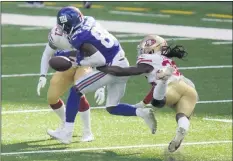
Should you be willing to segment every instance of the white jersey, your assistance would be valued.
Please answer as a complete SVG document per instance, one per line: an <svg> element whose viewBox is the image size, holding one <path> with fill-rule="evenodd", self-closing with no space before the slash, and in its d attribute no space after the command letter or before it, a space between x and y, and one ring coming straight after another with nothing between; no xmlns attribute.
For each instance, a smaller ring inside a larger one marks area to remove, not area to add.
<svg viewBox="0 0 233 161"><path fill-rule="evenodd" d="M49 41L44 50L41 60L40 74L42 75L46 75L49 67L49 65L48 63L50 59L54 54L58 48L58 50L72 50L74 50L73 49L67 37L67 35L62 32L59 28L60 27L54 26L51 30L48 35L48 41Z"/></svg>
<svg viewBox="0 0 233 161"><path fill-rule="evenodd" d="M142 54L138 56L137 60L137 64L141 64L141 63L150 65L155 69L151 72L144 75L147 77L149 83L155 82L156 84L156 74L158 71L166 66L170 66L174 68L175 70L172 76L169 78L168 83L172 81L179 80L182 74L179 72L174 61L173 60L159 54Z"/></svg>

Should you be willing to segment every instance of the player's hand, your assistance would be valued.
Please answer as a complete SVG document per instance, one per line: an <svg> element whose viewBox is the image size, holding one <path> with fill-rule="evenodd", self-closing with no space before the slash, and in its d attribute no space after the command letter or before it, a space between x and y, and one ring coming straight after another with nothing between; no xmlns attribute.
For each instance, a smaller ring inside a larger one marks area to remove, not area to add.
<svg viewBox="0 0 233 161"><path fill-rule="evenodd" d="M44 88L46 84L46 77L45 76L41 76L39 79L39 81L37 87L37 93L40 97L40 92L41 88Z"/></svg>
<svg viewBox="0 0 233 161"><path fill-rule="evenodd" d="M97 90L96 91L94 97L96 99L96 103L99 105L103 104L105 100L105 87L102 87Z"/></svg>
<svg viewBox="0 0 233 161"><path fill-rule="evenodd" d="M147 105L142 101L141 101L133 106L137 107L135 108L143 108Z"/></svg>

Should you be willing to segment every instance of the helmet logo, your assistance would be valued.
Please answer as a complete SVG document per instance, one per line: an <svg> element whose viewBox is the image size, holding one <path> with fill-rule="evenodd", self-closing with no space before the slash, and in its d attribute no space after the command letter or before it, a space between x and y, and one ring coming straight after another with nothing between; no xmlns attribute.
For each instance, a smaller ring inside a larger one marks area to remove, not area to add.
<svg viewBox="0 0 233 161"><path fill-rule="evenodd" d="M59 19L61 23L66 23L67 22L67 18L65 14L64 16L60 16Z"/></svg>
<svg viewBox="0 0 233 161"><path fill-rule="evenodd" d="M154 39L150 39L146 41L145 46L148 47L149 47L155 44L156 42L156 40Z"/></svg>

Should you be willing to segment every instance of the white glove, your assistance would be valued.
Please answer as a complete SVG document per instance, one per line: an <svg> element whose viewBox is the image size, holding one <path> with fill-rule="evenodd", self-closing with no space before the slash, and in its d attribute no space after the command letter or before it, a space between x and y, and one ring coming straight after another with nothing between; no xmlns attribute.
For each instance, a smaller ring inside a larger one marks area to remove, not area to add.
<svg viewBox="0 0 233 161"><path fill-rule="evenodd" d="M40 89L45 87L46 83L46 77L45 76L41 76L39 79L39 81L37 87L37 93L40 97Z"/></svg>
<svg viewBox="0 0 233 161"><path fill-rule="evenodd" d="M97 89L95 93L94 98L96 99L96 103L99 105L103 104L105 100L105 87L100 87L102 88Z"/></svg>
<svg viewBox="0 0 233 161"><path fill-rule="evenodd" d="M143 108L147 105L142 101L141 101L133 106L137 107L135 108Z"/></svg>

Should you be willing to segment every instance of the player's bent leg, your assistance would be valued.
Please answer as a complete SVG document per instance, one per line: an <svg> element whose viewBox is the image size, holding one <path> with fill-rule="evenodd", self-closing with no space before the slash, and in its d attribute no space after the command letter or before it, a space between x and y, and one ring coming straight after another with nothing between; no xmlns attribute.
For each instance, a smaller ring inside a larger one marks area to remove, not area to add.
<svg viewBox="0 0 233 161"><path fill-rule="evenodd" d="M58 133L57 133L52 136L61 142L67 144L71 143L72 135L74 128L74 122L78 109L75 107L79 107L81 98L83 95L89 92L92 92L101 87L108 84L108 83L113 80L110 78L113 76L97 71L93 71L82 77L76 82L76 85L71 88L70 93L67 100L66 109L66 120L64 128Z"/></svg>
<svg viewBox="0 0 233 161"><path fill-rule="evenodd" d="M83 126L81 141L84 142L86 142L94 140L94 137L91 131L91 127L90 110L90 106L87 99L86 98L84 94L83 97L81 97L79 110L80 114L80 116ZM88 67L78 67L76 70L74 77L74 84L75 86L76 81L83 76L91 72L92 70L92 68Z"/></svg>
<svg viewBox="0 0 233 161"><path fill-rule="evenodd" d="M189 129L190 123L189 119L194 110L195 106L197 102L197 97L198 99L197 93L195 89L189 86L187 86L185 92L181 98L178 102L175 107L177 113L176 115L176 119L178 126L176 131L176 135L172 141L170 143L168 148L170 152L173 152L177 150L180 146L183 140Z"/></svg>
<svg viewBox="0 0 233 161"><path fill-rule="evenodd" d="M125 92L126 82L127 81L123 82L117 83L112 83L107 86L107 94L108 92L106 103L106 109L109 113L113 115L128 116L138 116L144 119L144 120L151 130L151 131L153 135L156 131L157 127L157 123L153 113L152 109L146 108L136 108L132 105L120 103L119 105L119 103Z"/></svg>
<svg viewBox="0 0 233 161"><path fill-rule="evenodd" d="M48 90L47 97L48 103L50 106L63 122L65 119L64 110L65 110L63 101L60 98L65 92L72 83L72 81L73 75L75 71L74 69L70 69L70 70L63 72L56 72L53 76L50 81L49 89Z"/></svg>
<svg viewBox="0 0 233 161"><path fill-rule="evenodd" d="M63 102L60 98L61 94L62 96L68 88L72 83L73 77L73 75L75 71L74 69L70 69L70 70L63 72L57 72L55 73L50 81L50 84L47 95L48 102L53 110L58 116L61 120L62 123L61 123L60 127L59 127L55 130L48 129L47 132L51 137L52 135L50 134L57 132L58 132L64 127L65 119L65 106Z"/></svg>
<svg viewBox="0 0 233 161"><path fill-rule="evenodd" d="M190 124L188 117L183 113L177 113L176 115L176 119L178 126L176 132L176 134L172 141L169 143L168 150L171 152L175 152L180 146L185 136L186 135L189 128Z"/></svg>
<svg viewBox="0 0 233 161"><path fill-rule="evenodd" d="M49 135L56 139L60 141L62 143L67 144L71 143L72 139L73 132L74 130L74 123L76 115L78 112L78 108L76 107L79 107L80 99L83 96L81 95L76 93L76 91L74 87L71 87L67 102L66 107L66 121L63 128L60 131L52 133Z"/></svg>

